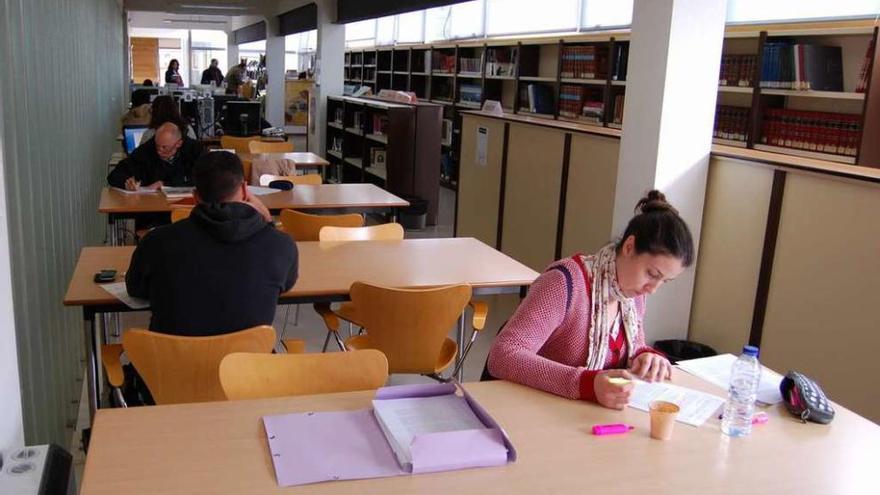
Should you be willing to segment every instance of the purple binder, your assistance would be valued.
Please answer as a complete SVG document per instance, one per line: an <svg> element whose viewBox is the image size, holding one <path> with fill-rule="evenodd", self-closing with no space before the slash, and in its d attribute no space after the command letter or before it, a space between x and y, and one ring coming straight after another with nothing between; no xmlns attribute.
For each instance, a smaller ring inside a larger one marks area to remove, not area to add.
<svg viewBox="0 0 880 495"><path fill-rule="evenodd" d="M427 397L455 394L458 389L486 429L457 431L419 435L414 438L411 447L413 463L411 472L401 467L370 409L352 411L314 412L269 416L263 418L277 481L280 486L293 486L326 481L363 479L502 465L516 460L516 452L505 432L497 423L460 385L449 383L385 387L378 390L375 400Z"/></svg>

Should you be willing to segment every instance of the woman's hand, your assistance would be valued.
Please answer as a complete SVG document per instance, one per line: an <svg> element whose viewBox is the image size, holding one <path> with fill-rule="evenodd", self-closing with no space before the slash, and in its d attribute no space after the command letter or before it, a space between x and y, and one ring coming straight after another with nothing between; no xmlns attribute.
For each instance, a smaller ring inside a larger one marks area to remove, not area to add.
<svg viewBox="0 0 880 495"><path fill-rule="evenodd" d="M632 375L625 370L614 369L600 372L594 377L594 389L597 401L602 405L608 408L621 410L628 404L631 393L634 387L632 382L624 384L616 384L611 381L612 378L621 378L627 380L632 380Z"/></svg>
<svg viewBox="0 0 880 495"><path fill-rule="evenodd" d="M653 382L663 380L669 380L671 377L671 364L664 356L651 352L643 352L634 359L631 364L630 370L633 374L642 379L649 382Z"/></svg>

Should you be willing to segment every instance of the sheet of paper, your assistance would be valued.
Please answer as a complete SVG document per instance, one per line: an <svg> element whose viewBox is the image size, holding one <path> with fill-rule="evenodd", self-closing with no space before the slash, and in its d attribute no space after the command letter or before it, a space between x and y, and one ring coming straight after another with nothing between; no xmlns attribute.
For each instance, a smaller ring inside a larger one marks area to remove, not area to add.
<svg viewBox="0 0 880 495"><path fill-rule="evenodd" d="M487 127L478 127L477 130L476 155L477 159L477 164L485 167L487 163L488 135L489 131Z"/></svg>
<svg viewBox="0 0 880 495"><path fill-rule="evenodd" d="M680 361L676 364L680 369L721 387L727 391L729 387L732 366L737 357L732 354L722 354L715 356L684 361ZM784 376L768 368L762 366L762 374L757 393L757 400L765 404L775 404L782 401L779 386Z"/></svg>
<svg viewBox="0 0 880 495"><path fill-rule="evenodd" d="M249 193L258 196L272 194L278 192L280 190L267 187L256 186L248 185L248 189Z"/></svg>
<svg viewBox="0 0 880 495"><path fill-rule="evenodd" d="M386 400L373 400L373 407L377 420L400 463L405 469L412 465L410 447L415 436L422 434L486 428L467 403L464 398L453 394L433 397L409 398Z"/></svg>
<svg viewBox="0 0 880 495"><path fill-rule="evenodd" d="M121 188L112 187L113 190L120 192L124 194L155 194L160 192L154 189L149 189L140 187L136 190L129 190Z"/></svg>
<svg viewBox="0 0 880 495"><path fill-rule="evenodd" d="M133 309L145 309L149 307L149 301L144 299L136 298L129 295L126 288L125 282L115 282L117 283L100 284L100 287L121 301L129 307Z"/></svg>
<svg viewBox="0 0 880 495"><path fill-rule="evenodd" d="M169 187L163 186L161 190L167 198L183 198L192 196L193 187Z"/></svg>
<svg viewBox="0 0 880 495"><path fill-rule="evenodd" d="M648 411L650 403L656 400L661 400L677 404L681 409L676 420L685 424L698 427L718 412L725 402L725 399L709 394L663 382L651 383L636 380L629 406L639 410Z"/></svg>

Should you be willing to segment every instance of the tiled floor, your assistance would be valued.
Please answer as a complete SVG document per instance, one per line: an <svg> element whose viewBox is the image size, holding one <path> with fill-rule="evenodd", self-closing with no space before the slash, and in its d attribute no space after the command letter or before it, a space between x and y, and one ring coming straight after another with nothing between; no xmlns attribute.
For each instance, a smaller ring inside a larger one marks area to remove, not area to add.
<svg viewBox="0 0 880 495"><path fill-rule="evenodd" d="M489 348L499 327L509 318L519 301L518 294L489 296L482 298L489 303L489 317L485 328L478 337L471 350L464 368L464 381L477 381L481 375ZM306 341L306 352L320 352L323 344L326 333L322 320L314 311L310 305L301 305L299 321L294 323L294 306L283 306L278 308L274 324L275 328L279 330L285 329L285 338L300 338ZM420 231L406 231L406 238L451 237L453 232L453 222L455 207L455 192L441 187L438 224ZM84 398L81 404L79 426L72 439L71 452L75 452L74 459L78 480L82 480L82 471L85 460L83 452L79 448L80 428L88 426L88 414L83 407L87 402ZM147 328L149 321L149 312L135 312L122 314L122 328ZM410 375L392 375L388 384L431 382L429 378ZM449 337L455 339L456 329L451 327ZM466 329L466 336L470 336L469 320ZM284 323L288 309L290 313L285 327ZM337 351L336 346L331 343L330 351Z"/></svg>

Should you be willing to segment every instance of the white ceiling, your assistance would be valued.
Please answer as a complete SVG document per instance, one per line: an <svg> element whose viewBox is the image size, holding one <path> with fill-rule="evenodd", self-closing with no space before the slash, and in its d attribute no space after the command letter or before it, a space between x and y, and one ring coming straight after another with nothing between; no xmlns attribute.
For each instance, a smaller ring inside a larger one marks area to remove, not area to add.
<svg viewBox="0 0 880 495"><path fill-rule="evenodd" d="M275 2L271 0L124 0L125 8L131 11L141 11L196 15L210 15L233 16L257 14L265 11L266 4Z"/></svg>

